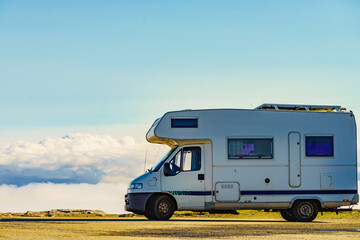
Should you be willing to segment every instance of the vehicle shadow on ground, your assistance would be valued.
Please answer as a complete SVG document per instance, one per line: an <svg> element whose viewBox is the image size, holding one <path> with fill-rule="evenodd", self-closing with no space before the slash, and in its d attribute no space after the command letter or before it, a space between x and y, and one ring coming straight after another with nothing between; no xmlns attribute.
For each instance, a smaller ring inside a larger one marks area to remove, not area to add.
<svg viewBox="0 0 360 240"><path fill-rule="evenodd" d="M4 218L0 220L0 222L167 222L169 221L162 221L142 219L89 219L83 218L79 219L75 218L38 218L40 219L34 218ZM261 220L255 219L169 219L170 222L218 222L225 223L223 222L236 223L242 223L240 222L247 223L278 223L282 222L285 223L288 221L282 220L276 220L270 219L272 220L262 219ZM323 221L315 221L314 223L326 223Z"/></svg>

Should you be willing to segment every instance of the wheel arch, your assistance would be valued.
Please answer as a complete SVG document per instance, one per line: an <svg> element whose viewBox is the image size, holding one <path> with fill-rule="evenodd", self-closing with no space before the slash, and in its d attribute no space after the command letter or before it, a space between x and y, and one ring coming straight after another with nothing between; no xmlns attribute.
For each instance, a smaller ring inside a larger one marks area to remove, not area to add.
<svg viewBox="0 0 360 240"><path fill-rule="evenodd" d="M305 200L311 200L315 202L318 206L319 210L324 207L324 202L320 197L316 196L296 196L298 197L294 197L290 202L290 204L289 208L292 208L295 203L295 202Z"/></svg>
<svg viewBox="0 0 360 240"><path fill-rule="evenodd" d="M170 194L165 192L158 192L153 194L147 199L145 207L145 209L147 209L151 201L155 199L160 196L169 196L175 204L174 203L175 209L175 211L178 210L178 205L176 200L173 195Z"/></svg>

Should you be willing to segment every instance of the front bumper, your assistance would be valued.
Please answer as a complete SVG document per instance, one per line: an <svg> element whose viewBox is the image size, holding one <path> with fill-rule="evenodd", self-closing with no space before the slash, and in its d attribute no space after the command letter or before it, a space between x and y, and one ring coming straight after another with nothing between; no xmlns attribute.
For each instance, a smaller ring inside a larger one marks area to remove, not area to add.
<svg viewBox="0 0 360 240"><path fill-rule="evenodd" d="M134 212L132 213L139 214L144 214L146 206L147 201L149 198L153 193L129 193L125 195L125 211Z"/></svg>

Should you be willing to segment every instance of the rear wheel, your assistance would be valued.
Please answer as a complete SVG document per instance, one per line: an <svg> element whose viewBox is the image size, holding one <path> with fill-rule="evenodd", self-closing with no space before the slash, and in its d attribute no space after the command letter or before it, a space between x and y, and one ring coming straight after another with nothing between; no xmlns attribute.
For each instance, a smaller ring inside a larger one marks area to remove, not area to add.
<svg viewBox="0 0 360 240"><path fill-rule="evenodd" d="M302 201L297 201L295 202L293 207L292 207L291 211L296 220L300 222L309 222L313 221L316 217L318 213L318 207L316 202L312 200L300 200Z"/></svg>
<svg viewBox="0 0 360 240"><path fill-rule="evenodd" d="M155 220L166 220L170 219L173 214L175 210L175 204L172 198L169 198L171 197L164 195L162 195L152 199L151 198L147 209L145 215L148 219Z"/></svg>
<svg viewBox="0 0 360 240"><path fill-rule="evenodd" d="M291 210L292 209L283 209L285 210L280 210L280 213L283 218L288 221L293 222L297 221L297 220L293 214Z"/></svg>

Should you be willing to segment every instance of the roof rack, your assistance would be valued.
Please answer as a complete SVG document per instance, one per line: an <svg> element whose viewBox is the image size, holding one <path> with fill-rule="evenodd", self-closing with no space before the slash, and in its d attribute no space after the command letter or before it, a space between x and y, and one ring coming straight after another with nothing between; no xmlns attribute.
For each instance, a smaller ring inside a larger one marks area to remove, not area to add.
<svg viewBox="0 0 360 240"><path fill-rule="evenodd" d="M342 112L346 111L346 108L342 108L341 106L319 105L300 105L280 104L270 104L266 103L254 108L257 110L263 110L290 111L302 111L321 112Z"/></svg>

